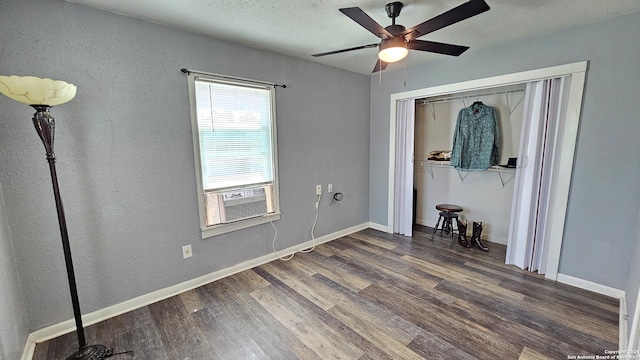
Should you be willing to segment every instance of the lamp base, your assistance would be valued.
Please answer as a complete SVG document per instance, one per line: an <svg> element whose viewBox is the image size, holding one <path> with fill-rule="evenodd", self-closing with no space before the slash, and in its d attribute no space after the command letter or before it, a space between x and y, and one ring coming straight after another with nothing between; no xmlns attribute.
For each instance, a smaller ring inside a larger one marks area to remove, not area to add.
<svg viewBox="0 0 640 360"><path fill-rule="evenodd" d="M77 352L68 357L66 360L101 360L113 356L113 349L108 349L102 345L88 345L81 349Z"/></svg>

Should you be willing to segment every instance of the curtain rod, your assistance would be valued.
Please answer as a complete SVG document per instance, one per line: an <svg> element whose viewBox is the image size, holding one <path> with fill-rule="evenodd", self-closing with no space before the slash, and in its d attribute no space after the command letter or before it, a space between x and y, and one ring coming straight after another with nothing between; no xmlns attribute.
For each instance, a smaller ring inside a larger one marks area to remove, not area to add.
<svg viewBox="0 0 640 360"><path fill-rule="evenodd" d="M253 83L272 86L277 87L286 88L286 85L274 84L276 83L255 80L247 79L243 78L233 77L217 74L183 68L179 71L188 75L192 73L204 75L208 75L231 80L240 80L248 82Z"/></svg>
<svg viewBox="0 0 640 360"><path fill-rule="evenodd" d="M434 100L423 100L417 104L420 105L425 105L430 103L434 103L447 102L455 100L465 99L484 96L493 95L506 94L511 93L522 92L526 91L523 89L519 89L517 90L513 90L493 92L479 93L475 95L460 96L456 97L451 97L442 99Z"/></svg>

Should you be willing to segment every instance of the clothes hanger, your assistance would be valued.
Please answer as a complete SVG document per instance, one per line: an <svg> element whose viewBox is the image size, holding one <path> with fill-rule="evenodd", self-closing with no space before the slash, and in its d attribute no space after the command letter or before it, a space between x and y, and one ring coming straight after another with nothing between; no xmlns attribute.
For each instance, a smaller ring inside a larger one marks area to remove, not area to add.
<svg viewBox="0 0 640 360"><path fill-rule="evenodd" d="M476 97L476 101L472 104L472 106L479 105L485 105L482 103L483 102L479 100L480 93L479 91Z"/></svg>
<svg viewBox="0 0 640 360"><path fill-rule="evenodd" d="M480 109L476 107L479 106L484 106L483 102L479 100L480 93L478 92L477 96L476 97L476 101L472 103L471 108L472 106L474 114L478 114L480 111Z"/></svg>

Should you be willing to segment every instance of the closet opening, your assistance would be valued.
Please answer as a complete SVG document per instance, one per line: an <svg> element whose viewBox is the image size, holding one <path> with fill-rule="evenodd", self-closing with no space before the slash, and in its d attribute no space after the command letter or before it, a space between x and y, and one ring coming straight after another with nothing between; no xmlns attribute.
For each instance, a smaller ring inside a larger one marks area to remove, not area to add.
<svg viewBox="0 0 640 360"><path fill-rule="evenodd" d="M493 169L481 172L459 172L441 163L428 162L429 151L448 150L452 147L452 131L458 111L476 101L482 101L496 108L500 121L500 164L507 164L510 158L518 158L519 162L533 161L530 152L523 151L521 141L529 130L530 120L522 121L525 84L553 78L571 79L564 83L562 118L558 118L562 129L552 134L552 146L548 147L553 155L553 166L541 170L539 176L553 186L553 195L547 190L543 211L534 209L532 213L541 213L546 241L541 271L548 278L557 279L567 202L587 63L581 62L546 68L399 93L391 95L390 118L388 232L396 232L413 216L408 199L413 199L413 186L422 187L416 207L416 223L434 227L436 219L427 211L438 203L449 202L457 203L465 208L465 217L471 221L484 221L487 227L487 240L508 245L506 262L511 264L517 251L512 242L522 238L522 233L536 228L537 224L531 225L531 211L511 211L527 203L523 184L527 178L517 169ZM408 114L416 122L408 129L402 128Z"/></svg>
<svg viewBox="0 0 640 360"><path fill-rule="evenodd" d="M416 99L414 143L414 170L413 185L416 190L416 224L432 227L436 224L438 213L435 209L436 204L457 204L465 208L459 219L470 224L474 221L482 221L484 225L484 239L507 246L514 186L515 168L506 167L510 158L518 158L525 89L526 83L472 91ZM459 171L452 167L449 160L459 111L470 106L477 101L496 110L499 133L497 144L499 152L499 162L485 171Z"/></svg>

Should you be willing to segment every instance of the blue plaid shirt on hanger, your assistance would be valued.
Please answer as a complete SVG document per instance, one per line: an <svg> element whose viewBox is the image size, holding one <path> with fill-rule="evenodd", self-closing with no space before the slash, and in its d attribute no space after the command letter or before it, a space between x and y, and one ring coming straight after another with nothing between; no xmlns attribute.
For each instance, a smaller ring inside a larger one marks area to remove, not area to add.
<svg viewBox="0 0 640 360"><path fill-rule="evenodd" d="M480 102L475 102L471 106L464 108L459 111L453 139L453 146L450 163L455 169L466 171L483 171L499 163L500 156L499 151L499 128L495 109Z"/></svg>

